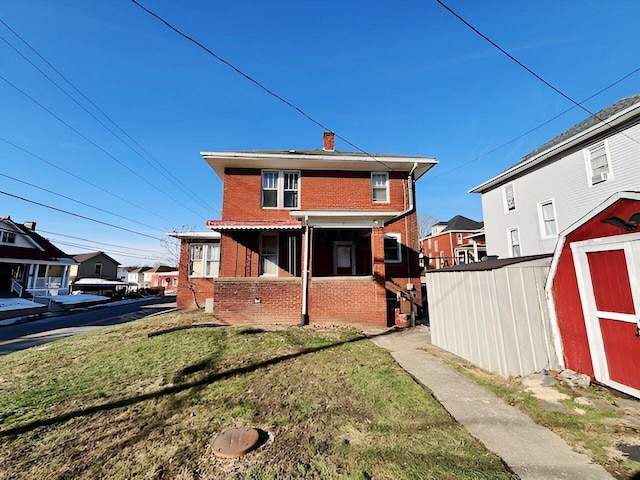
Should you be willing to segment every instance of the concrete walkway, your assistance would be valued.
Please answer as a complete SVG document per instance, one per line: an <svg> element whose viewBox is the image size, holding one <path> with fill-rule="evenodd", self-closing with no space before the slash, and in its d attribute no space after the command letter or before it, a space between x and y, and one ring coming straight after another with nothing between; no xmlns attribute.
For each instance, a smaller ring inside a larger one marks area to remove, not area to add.
<svg viewBox="0 0 640 480"><path fill-rule="evenodd" d="M523 480L574 479L587 480L614 479L602 467L593 463L586 455L575 452L556 434L537 424L514 407L508 405L496 396L457 373L436 357L419 348L430 343L429 327L419 326L372 338L377 345L390 351L400 366L426 387L451 415L488 449L497 455Z"/></svg>

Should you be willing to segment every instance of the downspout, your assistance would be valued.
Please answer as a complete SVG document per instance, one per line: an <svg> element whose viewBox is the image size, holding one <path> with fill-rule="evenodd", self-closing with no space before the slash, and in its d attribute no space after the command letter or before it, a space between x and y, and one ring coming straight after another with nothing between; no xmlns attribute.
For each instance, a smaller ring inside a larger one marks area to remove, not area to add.
<svg viewBox="0 0 640 480"><path fill-rule="evenodd" d="M409 204L408 208L403 211L389 221L385 223L385 225L391 222L402 218L408 214L413 213L415 205L414 204L413 174L419 163L415 162L411 170L408 175L407 181L408 195Z"/></svg>
<svg viewBox="0 0 640 480"><path fill-rule="evenodd" d="M310 236L310 230L308 220L308 215L305 218L305 234L304 232L305 239L303 245L303 257L302 282L302 306L300 326L304 326L308 324L308 288L309 266Z"/></svg>

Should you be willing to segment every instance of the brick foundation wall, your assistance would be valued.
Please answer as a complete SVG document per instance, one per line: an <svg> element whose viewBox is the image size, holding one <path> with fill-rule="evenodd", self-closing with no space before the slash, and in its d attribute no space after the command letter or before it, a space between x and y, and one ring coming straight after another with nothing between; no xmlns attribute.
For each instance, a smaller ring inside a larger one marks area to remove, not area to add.
<svg viewBox="0 0 640 480"><path fill-rule="evenodd" d="M387 326L387 310L386 291L383 284L381 284L372 277L349 278L326 277L312 279L309 285L309 321L310 325L319 324L348 324L356 326L373 326L383 328Z"/></svg>
<svg viewBox="0 0 640 480"><path fill-rule="evenodd" d="M299 324L301 317L301 278L217 278L215 284L215 293L214 314L217 319L231 324L258 323L283 324Z"/></svg>
<svg viewBox="0 0 640 480"><path fill-rule="evenodd" d="M193 278L183 281L179 281L177 288L176 299L177 308L180 309L196 308L196 304L194 301L194 291L197 302L200 308L204 308L206 299L214 297L214 287L215 279L211 278ZM193 292L189 287L189 283L193 289Z"/></svg>

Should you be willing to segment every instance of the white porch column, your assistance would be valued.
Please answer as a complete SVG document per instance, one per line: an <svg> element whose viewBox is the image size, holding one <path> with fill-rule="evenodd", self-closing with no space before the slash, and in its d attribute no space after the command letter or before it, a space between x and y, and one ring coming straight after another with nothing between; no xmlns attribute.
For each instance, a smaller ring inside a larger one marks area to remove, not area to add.
<svg viewBox="0 0 640 480"><path fill-rule="evenodd" d="M35 283L35 279L37 276L37 272L39 268L39 264L30 264L29 267L28 275L27 280L27 289L29 290L33 288Z"/></svg>

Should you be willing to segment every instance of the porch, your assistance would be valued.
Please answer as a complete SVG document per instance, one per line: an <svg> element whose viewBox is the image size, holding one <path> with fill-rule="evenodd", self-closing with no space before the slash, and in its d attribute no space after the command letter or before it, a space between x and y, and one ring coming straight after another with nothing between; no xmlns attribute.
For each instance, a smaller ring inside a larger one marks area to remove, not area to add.
<svg viewBox="0 0 640 480"><path fill-rule="evenodd" d="M52 296L69 294L69 288L70 268L73 263L73 260L55 262L51 261L43 262L22 260L0 262L0 290L7 292L18 297Z"/></svg>

